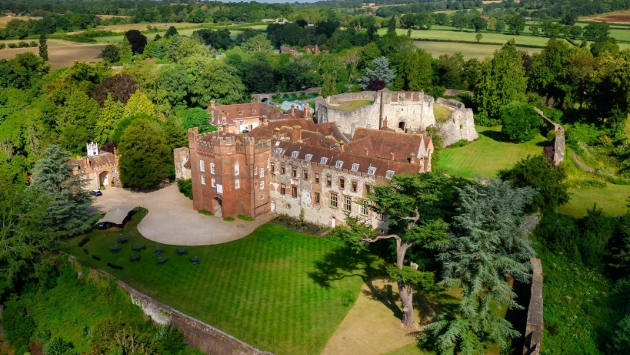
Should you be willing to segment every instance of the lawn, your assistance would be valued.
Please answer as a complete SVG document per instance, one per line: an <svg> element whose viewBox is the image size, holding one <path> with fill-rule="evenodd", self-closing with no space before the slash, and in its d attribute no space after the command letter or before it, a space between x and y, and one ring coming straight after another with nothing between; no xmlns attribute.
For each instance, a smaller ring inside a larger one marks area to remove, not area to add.
<svg viewBox="0 0 630 355"><path fill-rule="evenodd" d="M412 30L411 38L418 38L436 40L451 40L477 42L476 37L477 33L471 30L456 31L451 26L450 30L433 29L429 30ZM514 39L517 45L530 45L542 47L546 45L550 38L541 37L537 37L529 35L517 35L492 32L481 32L483 38L478 42L483 43L504 43L512 39ZM407 30L403 29L398 29L397 32L400 35L407 35ZM381 32L385 33L387 29L382 29Z"/></svg>
<svg viewBox="0 0 630 355"><path fill-rule="evenodd" d="M457 52L462 53L465 59L477 58L481 60L487 57L492 57L495 51L500 49L501 45L486 45L470 43L445 42L429 41L415 41L414 44L419 48L425 49L428 52L435 58L437 58L441 55L446 54L451 55ZM525 51L531 54L540 52L543 48L536 48L518 47L517 45L517 49Z"/></svg>
<svg viewBox="0 0 630 355"><path fill-rule="evenodd" d="M445 170L450 175L472 178L477 176L488 177L495 176L499 170L509 168L522 159L530 155L535 155L542 154L543 148L542 144L546 139L540 135L528 142L519 144L506 141L500 131L500 127L485 127L477 126L476 128L479 134L479 139L462 147L442 149L439 153L439 166Z"/></svg>
<svg viewBox="0 0 630 355"><path fill-rule="evenodd" d="M102 261L97 261L86 255L77 245L81 238L69 241L69 252L90 266L102 269L160 301L216 327L259 348L279 354L319 354L352 305L344 302L348 294L358 295L365 273L361 268L349 270L349 275L329 282L314 266L340 246L325 239L300 234L274 224L263 225L250 235L234 242L210 246L188 247L189 256L176 256L176 247L157 244L142 237L136 229L137 224L147 212L140 209L122 233L130 239L128 244L122 244L123 251L113 254L107 250L116 243L120 232L96 230L89 235L91 241L85 246L91 254L101 257ZM132 244L146 245L146 250L140 252L141 261L134 263L129 262ZM156 265L157 256L153 252L158 245L167 251L162 255L169 258L165 265ZM202 263L195 267L187 259L197 255ZM122 271L107 268L106 262L124 266Z"/></svg>
<svg viewBox="0 0 630 355"><path fill-rule="evenodd" d="M349 111L359 108L359 107L372 104L374 102L371 100L348 100L339 105L330 105L335 108L344 110Z"/></svg>
<svg viewBox="0 0 630 355"><path fill-rule="evenodd" d="M607 183L607 187L603 189L582 189L570 188L569 191L572 195L569 203L558 208L559 212L576 217L582 217L586 215L588 209L592 208L595 202L598 207L603 209L608 215L619 215L624 214L627 210L626 201L630 196L630 186L618 185Z"/></svg>
<svg viewBox="0 0 630 355"><path fill-rule="evenodd" d="M452 112L452 110L444 106L443 106L435 104L433 106L434 115L436 119L437 122L444 122L449 117Z"/></svg>

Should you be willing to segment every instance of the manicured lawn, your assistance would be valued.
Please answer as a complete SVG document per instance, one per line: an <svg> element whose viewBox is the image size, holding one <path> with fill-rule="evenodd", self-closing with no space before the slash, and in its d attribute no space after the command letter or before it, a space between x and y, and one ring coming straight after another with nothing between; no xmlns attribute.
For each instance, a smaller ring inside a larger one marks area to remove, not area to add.
<svg viewBox="0 0 630 355"><path fill-rule="evenodd" d="M542 154L543 148L542 144L546 139L540 135L528 142L519 144L505 141L503 136L500 131L501 127L483 127L477 126L476 128L479 134L479 139L462 147L444 149L440 151L439 166L445 170L450 175L472 178L477 176L488 177L495 176L499 170L509 168L522 159L530 155L537 155Z"/></svg>
<svg viewBox="0 0 630 355"><path fill-rule="evenodd" d="M570 188L569 191L572 195L569 203L557 209L559 212L576 217L582 217L586 215L587 209L591 209L596 202L598 208L602 208L608 215L619 215L624 214L627 210L626 201L630 196L630 186L618 185L607 183L607 187L603 189L580 189Z"/></svg>
<svg viewBox="0 0 630 355"><path fill-rule="evenodd" d="M416 47L424 49L431 54L434 58L438 58L441 54L448 54L450 55L458 52L462 53L465 59L477 58L481 60L487 57L492 57L495 51L500 49L501 45L485 45L470 43L441 42L433 41L415 41L414 43ZM520 50L527 51L530 55L534 53L539 53L543 48L535 48L517 47Z"/></svg>
<svg viewBox="0 0 630 355"><path fill-rule="evenodd" d="M434 115L436 119L437 122L442 122L446 120L448 118L452 111L446 107L435 104L433 106Z"/></svg>
<svg viewBox="0 0 630 355"><path fill-rule="evenodd" d="M338 245L324 239L300 234L274 224L263 225L247 237L230 243L199 247L187 247L189 254L181 257L176 254L177 247L162 245L143 238L135 228L147 210L140 210L122 232L129 240L129 244L119 244L123 250L114 255L107 249L117 243L119 232L94 231L90 235L91 241L85 246L91 254L101 257L102 261L97 261L86 255L77 245L81 238L71 239L69 251L87 264L104 270L153 297L183 312L210 324L259 348L279 354L319 354L329 338L343 319L351 306L344 301L348 293L358 295L365 273L361 268L348 270L348 275L339 279L323 282L320 277L308 276L317 274L316 263L337 249ZM136 243L148 247L139 253L142 261L132 263L128 260ZM168 261L163 265L156 265L157 255L153 252L157 246L164 248ZM107 268L106 262L124 266L122 271ZM198 266L192 265L187 258L198 256L201 262Z"/></svg>

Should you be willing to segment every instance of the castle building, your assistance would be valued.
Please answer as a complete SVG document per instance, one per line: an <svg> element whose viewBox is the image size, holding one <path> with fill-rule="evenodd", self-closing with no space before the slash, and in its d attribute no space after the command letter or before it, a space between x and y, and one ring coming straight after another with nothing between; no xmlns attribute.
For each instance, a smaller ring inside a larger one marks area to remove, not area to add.
<svg viewBox="0 0 630 355"><path fill-rule="evenodd" d="M188 130L189 150L187 155L180 147L175 154L176 164L189 167L193 188L193 207L198 210L207 210L224 217L234 217L244 215L254 218L268 212L277 212L297 218L303 217L306 221L333 227L344 222L348 214L384 231L388 224L386 217L377 215L364 204L372 186L386 182L396 174L407 173L422 173L430 171L433 145L430 137L419 134L409 134L380 130L357 129L352 140L348 139L334 123L316 125L310 120L292 118L265 121L246 135L240 135L225 131L201 134L195 129Z"/></svg>
<svg viewBox="0 0 630 355"><path fill-rule="evenodd" d="M73 175L81 175L86 182L85 188L89 190L100 189L101 186L109 187L110 186L121 187L118 172L118 157L115 151L111 153L103 151L99 151L97 143L87 143L87 156L76 159L70 159L69 163L73 168Z"/></svg>
<svg viewBox="0 0 630 355"><path fill-rule="evenodd" d="M263 120L272 120L294 118L311 118L311 113L310 106L306 105L302 110L293 107L286 112L283 112L275 106L264 102L255 102L243 104L223 105L216 105L214 100L211 100L211 106L206 109L212 116L212 124L218 127L220 131L234 133L246 133L261 125Z"/></svg>

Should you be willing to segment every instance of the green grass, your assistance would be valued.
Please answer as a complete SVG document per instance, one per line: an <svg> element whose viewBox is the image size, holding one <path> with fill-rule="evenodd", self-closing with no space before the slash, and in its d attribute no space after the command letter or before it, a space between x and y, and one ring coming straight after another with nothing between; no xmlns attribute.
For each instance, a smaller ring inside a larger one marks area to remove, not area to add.
<svg viewBox="0 0 630 355"><path fill-rule="evenodd" d="M592 208L595 202L598 207L603 209L609 215L620 215L626 213L627 209L626 204L626 199L630 197L630 186L622 185L616 185L608 183L606 189L580 189L570 188L569 191L572 195L569 203L558 208L559 212L576 217L582 217L586 215L587 209Z"/></svg>
<svg viewBox="0 0 630 355"><path fill-rule="evenodd" d="M123 38L122 34L119 36L115 36L95 37L94 40L101 43L121 43ZM178 34L184 36L191 36L193 32L197 31L204 28L188 28L184 29L178 29ZM158 34L163 37L167 31L159 31L161 32L142 33L147 37L148 41L152 41L157 33ZM230 30L230 39L235 40L237 35L243 32L238 30ZM106 26L103 30L107 30Z"/></svg>
<svg viewBox="0 0 630 355"><path fill-rule="evenodd" d="M448 108L440 105L434 104L433 107L434 115L436 119L437 122L443 122L448 119L448 118L452 112L453 111Z"/></svg>
<svg viewBox="0 0 630 355"><path fill-rule="evenodd" d="M473 178L477 176L488 177L495 176L499 170L509 168L522 159L530 155L535 155L542 154L543 148L542 144L546 139L540 135L528 142L519 144L505 141L503 136L500 131L500 127L485 127L477 126L476 128L479 135L479 139L463 147L442 149L439 153L439 165L450 175Z"/></svg>
<svg viewBox="0 0 630 355"><path fill-rule="evenodd" d="M244 215L238 215L237 217L242 220L247 221L254 221L254 218Z"/></svg>
<svg viewBox="0 0 630 355"><path fill-rule="evenodd" d="M147 212L142 209L135 214L123 233L130 241L120 246L124 249L115 255L107 250L116 243L120 232L95 230L90 235L91 241L85 246L91 254L101 257L101 262L85 255L77 245L82 236L69 241L69 252L90 266L104 270L154 298L243 340L256 347L279 354L319 354L349 310L341 301L348 291L358 295L365 273L360 267L348 268L348 274L330 281L310 275L317 275L316 264L341 247L325 239L303 235L274 224L263 225L247 237L228 243L210 246L188 247L189 256L176 256L176 247L153 242L142 237L136 229L137 224ZM131 248L136 243L146 245L147 249L140 252L141 262L129 263ZM157 256L152 252L158 245L167 251L161 256L169 258L165 265L156 265ZM202 263L195 267L187 259L197 255ZM124 270L114 270L107 267L107 262L123 266Z"/></svg>
<svg viewBox="0 0 630 355"><path fill-rule="evenodd" d="M362 106L369 105L373 103L373 101L371 100L349 100L338 106L332 106L335 108L344 110L349 111L353 110Z"/></svg>
<svg viewBox="0 0 630 355"><path fill-rule="evenodd" d="M446 29L432 29L430 30L412 30L411 38L415 39L418 38L436 40L451 40L477 42L476 37L477 33L472 30L455 31L454 28ZM542 47L546 45L550 38L541 37L537 37L525 34L519 35L491 32L480 32L483 37L479 42L482 43L504 43L512 39L514 39L517 45L523 45L538 46ZM402 35L406 35L408 30L402 29L397 29L397 34ZM386 29L381 29L382 34L385 34Z"/></svg>
<svg viewBox="0 0 630 355"><path fill-rule="evenodd" d="M431 54L434 58L438 58L441 55L446 54L451 55L458 52L462 53L465 59L477 58L481 60L487 57L492 57L495 51L500 49L501 45L485 45L469 43L438 42L436 41L415 41L414 43L417 47L425 50ZM520 50L527 51L530 55L534 53L539 53L543 48L533 48L517 47Z"/></svg>

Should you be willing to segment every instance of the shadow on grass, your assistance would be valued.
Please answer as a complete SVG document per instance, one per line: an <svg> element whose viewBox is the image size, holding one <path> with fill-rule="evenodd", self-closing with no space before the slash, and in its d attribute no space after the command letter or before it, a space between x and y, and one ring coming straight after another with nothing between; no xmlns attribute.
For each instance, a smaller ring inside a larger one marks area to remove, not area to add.
<svg viewBox="0 0 630 355"><path fill-rule="evenodd" d="M365 282L369 289L369 291L365 290L364 289L363 294L372 300L379 301L389 309L390 309L395 317L402 320L403 316L402 310L397 306L396 301L398 298L398 293L395 294L392 285L386 284L381 287L373 284L373 278Z"/></svg>
<svg viewBox="0 0 630 355"><path fill-rule="evenodd" d="M499 131L490 130L486 130L479 133L493 140L498 142L509 143L515 143L509 139L508 136L503 133Z"/></svg>
<svg viewBox="0 0 630 355"><path fill-rule="evenodd" d="M382 267L374 267L378 260L376 256L366 253L357 253L349 248L345 247L340 247L325 255L323 259L315 262L315 271L308 273L308 276L323 288L330 288L333 281L341 280L347 277L360 277L365 282L373 277L386 275L386 270Z"/></svg>

